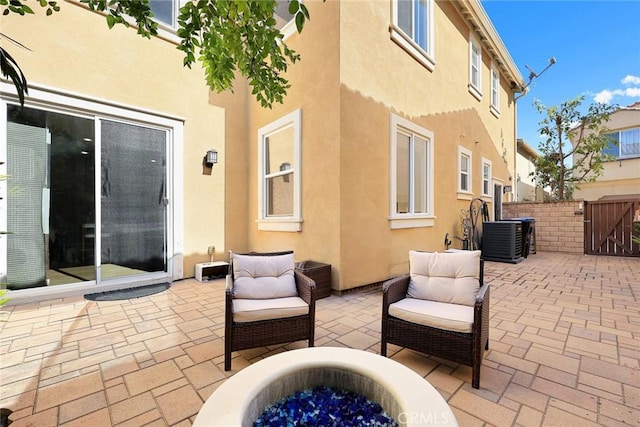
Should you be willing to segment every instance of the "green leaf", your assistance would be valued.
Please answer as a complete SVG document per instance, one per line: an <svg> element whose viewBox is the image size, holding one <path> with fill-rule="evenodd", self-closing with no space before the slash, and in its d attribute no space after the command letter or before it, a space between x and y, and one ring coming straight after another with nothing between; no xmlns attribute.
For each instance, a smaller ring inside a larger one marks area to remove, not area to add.
<svg viewBox="0 0 640 427"><path fill-rule="evenodd" d="M310 16L307 8L304 3L301 3L300 6L301 11L302 11L307 19L310 19Z"/></svg>
<svg viewBox="0 0 640 427"><path fill-rule="evenodd" d="M297 0L290 0L288 8L289 13L293 15L293 14L297 14L297 13L299 9L299 1Z"/></svg>
<svg viewBox="0 0 640 427"><path fill-rule="evenodd" d="M114 26L116 22L116 18L112 15L107 15L106 20L107 20L107 24L110 30Z"/></svg>
<svg viewBox="0 0 640 427"><path fill-rule="evenodd" d="M302 32L305 20L305 17L303 13L298 13L295 18L296 27L298 32L298 33Z"/></svg>

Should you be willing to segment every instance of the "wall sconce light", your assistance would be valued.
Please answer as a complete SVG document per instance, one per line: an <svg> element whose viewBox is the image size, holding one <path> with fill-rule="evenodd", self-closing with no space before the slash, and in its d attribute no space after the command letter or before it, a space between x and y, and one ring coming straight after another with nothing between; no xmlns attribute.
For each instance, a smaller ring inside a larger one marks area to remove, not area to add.
<svg viewBox="0 0 640 427"><path fill-rule="evenodd" d="M212 149L207 151L206 156L205 163L209 166L211 167L218 162L218 152L214 149Z"/></svg>
<svg viewBox="0 0 640 427"><path fill-rule="evenodd" d="M291 168L291 164L287 162L285 162L280 165L279 170L282 171L290 170Z"/></svg>

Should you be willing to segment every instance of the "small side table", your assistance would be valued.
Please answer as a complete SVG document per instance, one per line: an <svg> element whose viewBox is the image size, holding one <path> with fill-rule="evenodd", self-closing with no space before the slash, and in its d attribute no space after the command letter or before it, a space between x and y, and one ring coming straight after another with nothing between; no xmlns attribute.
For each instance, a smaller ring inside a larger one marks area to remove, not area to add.
<svg viewBox="0 0 640 427"><path fill-rule="evenodd" d="M207 280L212 277L223 277L228 273L229 263L221 261L216 261L214 262L199 263L195 265L195 276L196 280L202 282Z"/></svg>

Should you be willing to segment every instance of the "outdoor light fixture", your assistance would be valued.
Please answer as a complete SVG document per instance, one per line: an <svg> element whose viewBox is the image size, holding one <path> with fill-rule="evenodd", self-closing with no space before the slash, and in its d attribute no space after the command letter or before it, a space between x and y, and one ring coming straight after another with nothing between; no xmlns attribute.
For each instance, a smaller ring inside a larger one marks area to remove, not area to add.
<svg viewBox="0 0 640 427"><path fill-rule="evenodd" d="M214 149L212 149L207 151L206 156L205 163L209 166L211 167L218 162L218 152Z"/></svg>
<svg viewBox="0 0 640 427"><path fill-rule="evenodd" d="M285 162L280 165L279 170L282 171L290 170L291 168L291 164L289 162Z"/></svg>

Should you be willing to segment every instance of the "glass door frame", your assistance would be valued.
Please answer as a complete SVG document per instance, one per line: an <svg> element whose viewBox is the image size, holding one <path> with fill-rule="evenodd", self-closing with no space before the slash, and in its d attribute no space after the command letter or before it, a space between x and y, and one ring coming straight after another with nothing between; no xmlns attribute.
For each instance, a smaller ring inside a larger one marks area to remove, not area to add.
<svg viewBox="0 0 640 427"><path fill-rule="evenodd" d="M183 188L183 155L184 119L131 106L90 99L86 97L31 85L29 96L25 100L25 107L88 118L96 121L95 131L96 141L96 165L100 166L100 120L108 120L163 130L167 131L166 170L166 197L168 201L166 212L166 247L165 252L167 272L157 272L135 276L126 276L101 281L98 268L96 280L73 284L10 291L12 300L35 298L45 295L49 298L54 298L59 295L76 295L88 290L94 292L115 289L125 286L133 286L175 280L183 278L183 230L184 206L182 191L175 191ZM0 161L7 161L7 104L19 104L13 86L8 83L0 82ZM7 198L7 181L0 181L0 230L5 230L7 226L6 202ZM6 283L7 265L7 238L0 234L0 283ZM96 201L96 231L100 225L99 209L100 181L100 167L96 167L95 175ZM7 163L0 165L0 174L6 175ZM99 243L95 243L96 254L100 253ZM99 266L99 256L94 265Z"/></svg>

